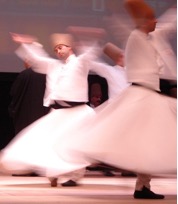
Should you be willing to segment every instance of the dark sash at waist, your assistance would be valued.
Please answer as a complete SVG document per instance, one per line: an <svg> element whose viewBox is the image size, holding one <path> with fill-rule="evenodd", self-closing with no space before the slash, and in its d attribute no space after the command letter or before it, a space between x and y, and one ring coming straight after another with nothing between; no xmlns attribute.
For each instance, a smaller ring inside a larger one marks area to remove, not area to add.
<svg viewBox="0 0 178 204"><path fill-rule="evenodd" d="M78 102L66 101L62 101L64 102L60 104L60 102L56 102L55 100L55 103L50 105L50 107L56 109L69 108L81 105L86 104L85 102ZM65 104L67 105L64 105Z"/></svg>
<svg viewBox="0 0 178 204"><path fill-rule="evenodd" d="M143 87L149 89L149 88L140 84L136 83L132 83L133 86L138 86ZM150 89L151 90L161 94L161 92L159 91L154 90Z"/></svg>

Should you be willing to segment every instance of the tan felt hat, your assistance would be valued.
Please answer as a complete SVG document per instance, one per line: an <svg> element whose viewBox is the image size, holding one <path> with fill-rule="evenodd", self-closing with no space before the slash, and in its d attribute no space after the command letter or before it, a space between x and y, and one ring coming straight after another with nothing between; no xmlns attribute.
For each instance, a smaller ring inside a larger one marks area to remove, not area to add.
<svg viewBox="0 0 178 204"><path fill-rule="evenodd" d="M123 50L118 47L112 43L108 42L109 43L106 43L103 49L103 52L115 62L119 59L118 58L123 56Z"/></svg>
<svg viewBox="0 0 178 204"><path fill-rule="evenodd" d="M129 14L132 18L136 25L136 26L140 26L143 22L143 20L147 18L151 15L154 14L154 10L145 2L143 1L145 0L125 0L124 3L125 7Z"/></svg>
<svg viewBox="0 0 178 204"><path fill-rule="evenodd" d="M54 49L57 45L65 45L71 47L75 46L74 45L74 40L72 35L71 34L67 34L63 33L62 34L58 33L55 33L51 35L50 40L51 38L51 43Z"/></svg>

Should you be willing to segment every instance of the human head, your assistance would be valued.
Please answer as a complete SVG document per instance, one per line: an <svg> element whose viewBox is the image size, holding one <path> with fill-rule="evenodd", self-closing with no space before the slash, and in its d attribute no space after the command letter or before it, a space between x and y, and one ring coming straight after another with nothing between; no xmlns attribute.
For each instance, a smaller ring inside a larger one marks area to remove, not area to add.
<svg viewBox="0 0 178 204"><path fill-rule="evenodd" d="M125 0L125 7L129 14L132 18L135 23L136 27L146 33L148 33L154 31L156 26L157 21L155 17L155 13L153 9L147 4L143 1L145 0Z"/></svg>
<svg viewBox="0 0 178 204"><path fill-rule="evenodd" d="M103 51L107 56L113 60L115 64L120 66L123 67L124 67L124 51L112 43L111 42L107 42L109 43L106 43L103 49Z"/></svg>
<svg viewBox="0 0 178 204"><path fill-rule="evenodd" d="M91 104L95 107L99 106L102 102L102 95L101 84L97 82L93 83L91 86L90 95L89 99Z"/></svg>
<svg viewBox="0 0 178 204"><path fill-rule="evenodd" d="M51 35L51 42L53 49L55 53L58 58L64 61L66 61L68 57L72 54L73 54L73 50L74 42L72 35L68 34L63 34L55 33Z"/></svg>

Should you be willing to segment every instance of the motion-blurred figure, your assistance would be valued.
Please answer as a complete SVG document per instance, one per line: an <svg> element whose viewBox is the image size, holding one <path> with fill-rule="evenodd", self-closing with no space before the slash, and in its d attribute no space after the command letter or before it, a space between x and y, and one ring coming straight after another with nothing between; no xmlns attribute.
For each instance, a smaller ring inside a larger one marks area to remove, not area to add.
<svg viewBox="0 0 178 204"><path fill-rule="evenodd" d="M25 69L20 73L19 74L12 85L10 94L11 96L11 102L9 106L9 113L13 120L14 127L15 131L15 134L19 133L20 131L41 117L45 115L49 112L49 108L44 106L43 105L43 99L45 90L46 82L46 76L47 75L34 72L30 65L29 65L27 61L24 62Z"/></svg>

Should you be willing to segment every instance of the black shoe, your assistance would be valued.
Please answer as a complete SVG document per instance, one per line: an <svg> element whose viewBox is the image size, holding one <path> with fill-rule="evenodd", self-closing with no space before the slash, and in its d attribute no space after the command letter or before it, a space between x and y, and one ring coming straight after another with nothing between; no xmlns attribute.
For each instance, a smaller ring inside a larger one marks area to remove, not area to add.
<svg viewBox="0 0 178 204"><path fill-rule="evenodd" d="M65 187L69 187L78 186L78 185L75 181L71 180L68 181L61 184L61 186Z"/></svg>
<svg viewBox="0 0 178 204"><path fill-rule="evenodd" d="M103 171L104 176L110 177L114 177L116 175L114 174L110 171Z"/></svg>
<svg viewBox="0 0 178 204"><path fill-rule="evenodd" d="M122 177L136 177L137 175L135 173L127 171L123 171L121 174Z"/></svg>
<svg viewBox="0 0 178 204"><path fill-rule="evenodd" d="M21 177L19 176L24 177L35 177L40 176L34 172L26 174L12 174L12 176L16 176L19 177L17 176Z"/></svg>
<svg viewBox="0 0 178 204"><path fill-rule="evenodd" d="M156 194L149 189L144 186L142 190L140 191L136 190L134 193L134 198L137 199L164 199L164 195L158 194Z"/></svg>

